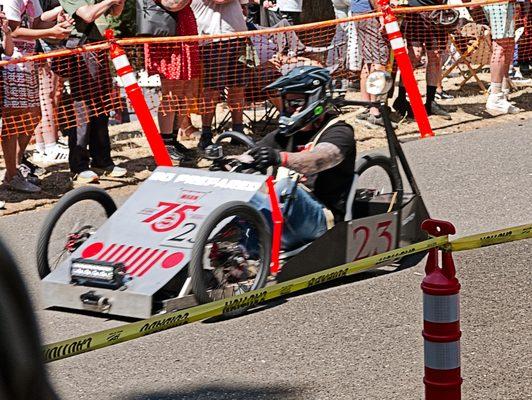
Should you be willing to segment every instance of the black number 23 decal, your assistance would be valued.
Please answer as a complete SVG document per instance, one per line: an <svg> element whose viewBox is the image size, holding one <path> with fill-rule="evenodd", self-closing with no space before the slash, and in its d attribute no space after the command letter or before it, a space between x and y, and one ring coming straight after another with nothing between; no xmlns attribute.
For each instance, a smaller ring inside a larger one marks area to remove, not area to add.
<svg viewBox="0 0 532 400"><path fill-rule="evenodd" d="M181 232L177 235L167 240L170 240L168 241L180 242L184 242L186 241L190 243L194 243L194 241L191 236L191 233L196 229L197 225L194 223L189 222L184 224L180 228Z"/></svg>

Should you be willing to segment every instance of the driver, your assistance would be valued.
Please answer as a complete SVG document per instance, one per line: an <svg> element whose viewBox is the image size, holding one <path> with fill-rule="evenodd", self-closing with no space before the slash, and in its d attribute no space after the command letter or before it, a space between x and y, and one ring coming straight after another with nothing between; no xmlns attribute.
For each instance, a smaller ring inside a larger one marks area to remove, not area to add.
<svg viewBox="0 0 532 400"><path fill-rule="evenodd" d="M332 79L327 69L314 66L297 67L265 88L265 90L278 91L282 101L282 107L279 128L266 136L248 153L253 157L256 168L264 171L269 167L283 167L301 175L299 186L292 177L278 178L275 188L279 200L282 204L284 219L282 245L283 249L295 249L319 237L336 222L344 220L346 200L354 177L356 151L353 127L340 120L332 104ZM270 212L270 202L266 196L257 196L252 201L255 206L266 214Z"/></svg>

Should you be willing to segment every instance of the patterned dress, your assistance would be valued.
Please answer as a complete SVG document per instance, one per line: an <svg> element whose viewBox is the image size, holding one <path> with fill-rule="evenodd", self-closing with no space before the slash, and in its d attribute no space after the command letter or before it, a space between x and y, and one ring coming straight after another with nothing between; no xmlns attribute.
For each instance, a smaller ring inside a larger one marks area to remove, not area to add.
<svg viewBox="0 0 532 400"><path fill-rule="evenodd" d="M200 68L199 51L197 42L175 42L171 43L145 44L145 66L149 75L159 75L163 78L174 80L190 80L199 78L200 74ZM178 12L176 36L194 36L198 34L196 20L190 6L187 6Z"/></svg>
<svg viewBox="0 0 532 400"><path fill-rule="evenodd" d="M37 64L31 62L12 64L7 65L2 68L3 88L3 108L27 108L40 106L39 95L39 85ZM21 21L21 27L30 27L34 19L42 14L42 11L38 0L3 0L4 10L8 20ZM14 54L10 57L2 55L2 60L8 60L21 57L35 52L35 41L27 41L14 39Z"/></svg>

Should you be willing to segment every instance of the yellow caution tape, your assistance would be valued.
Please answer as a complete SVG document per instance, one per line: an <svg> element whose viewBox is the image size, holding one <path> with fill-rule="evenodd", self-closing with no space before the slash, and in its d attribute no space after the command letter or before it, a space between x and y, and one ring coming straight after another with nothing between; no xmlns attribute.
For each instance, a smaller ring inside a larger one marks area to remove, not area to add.
<svg viewBox="0 0 532 400"><path fill-rule="evenodd" d="M447 250L458 251L471 250L493 245L501 244L524 239L532 238L532 223L520 226L489 232L469 236L451 241L448 245L443 247Z"/></svg>
<svg viewBox="0 0 532 400"><path fill-rule="evenodd" d="M386 262L448 244L448 236L431 239L408 246L308 275L285 282L214 302L174 312L152 317L148 319L54 343L43 346L44 362L51 362L121 343L165 330L254 306L270 300L296 292L330 281L359 273L375 267Z"/></svg>

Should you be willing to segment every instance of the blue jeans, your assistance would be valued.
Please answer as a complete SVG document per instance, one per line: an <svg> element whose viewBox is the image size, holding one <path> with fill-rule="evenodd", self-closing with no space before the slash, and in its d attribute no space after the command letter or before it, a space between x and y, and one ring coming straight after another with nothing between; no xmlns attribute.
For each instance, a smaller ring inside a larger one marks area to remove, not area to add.
<svg viewBox="0 0 532 400"><path fill-rule="evenodd" d="M296 190L294 198L285 201L281 207L285 207L289 203L288 213L283 210L284 219L282 241L282 248L286 250L291 250L302 246L310 242L324 234L327 230L327 224L325 215L323 211L324 206L299 186ZM251 200L251 204L265 215L268 222L272 225L271 206L269 196L258 192ZM289 178L285 178L275 184L275 190L278 200L282 196L290 195L293 189L295 182Z"/></svg>

